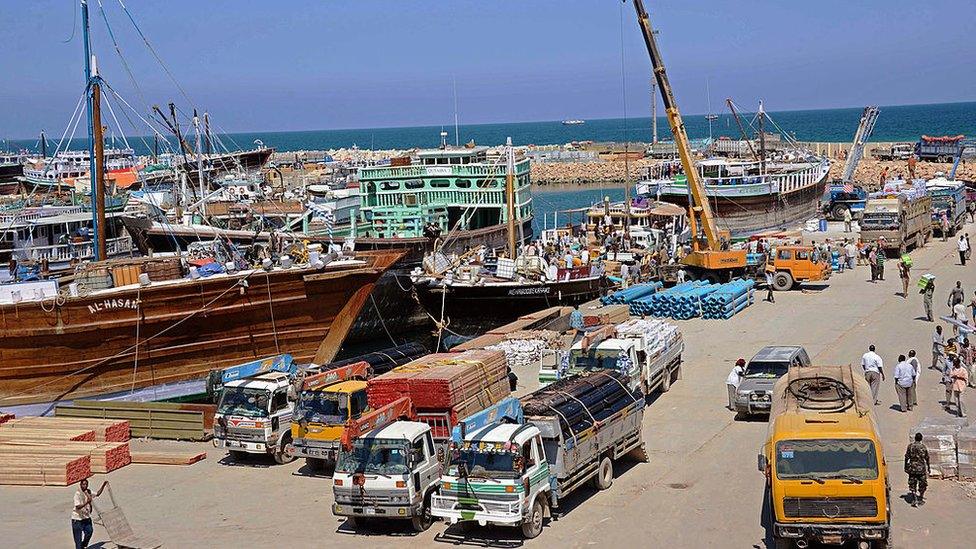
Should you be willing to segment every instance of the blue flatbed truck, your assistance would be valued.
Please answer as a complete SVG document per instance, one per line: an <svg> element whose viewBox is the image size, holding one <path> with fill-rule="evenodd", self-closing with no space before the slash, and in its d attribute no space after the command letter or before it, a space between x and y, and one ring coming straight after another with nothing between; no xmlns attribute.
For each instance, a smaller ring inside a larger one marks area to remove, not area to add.
<svg viewBox="0 0 976 549"><path fill-rule="evenodd" d="M829 185L825 193L823 201L823 211L827 218L834 221L838 221L843 220L845 209L850 211L853 219L858 219L862 214L868 197L866 191L859 186L853 186L853 192L848 192L844 190L844 184L839 183Z"/></svg>

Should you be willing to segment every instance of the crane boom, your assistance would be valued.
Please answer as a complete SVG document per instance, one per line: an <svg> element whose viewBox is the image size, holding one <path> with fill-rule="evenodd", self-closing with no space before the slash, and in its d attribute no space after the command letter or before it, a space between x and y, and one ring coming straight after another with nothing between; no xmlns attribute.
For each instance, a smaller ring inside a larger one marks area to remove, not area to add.
<svg viewBox="0 0 976 549"><path fill-rule="evenodd" d="M745 131L743 124L737 110L735 108L731 98L727 98L726 102L735 120L743 140L746 142L752 156L755 160L759 160L759 157L754 148L751 140Z"/></svg>
<svg viewBox="0 0 976 549"><path fill-rule="evenodd" d="M873 132L880 110L875 106L867 106L864 110L854 137L851 151L847 159L841 179L844 184L852 181L857 167L863 156L865 145Z"/></svg>
<svg viewBox="0 0 976 549"><path fill-rule="evenodd" d="M661 93L663 103L668 120L687 180L687 184L691 192L692 202L689 206L689 219L693 235L694 249L698 251L697 227L700 225L705 235L708 250L719 250L721 246L719 235L703 183L699 177L692 157L689 140L667 76L664 63L656 42L647 11L644 7L642 0L633 0L638 20L652 65L655 78Z"/></svg>

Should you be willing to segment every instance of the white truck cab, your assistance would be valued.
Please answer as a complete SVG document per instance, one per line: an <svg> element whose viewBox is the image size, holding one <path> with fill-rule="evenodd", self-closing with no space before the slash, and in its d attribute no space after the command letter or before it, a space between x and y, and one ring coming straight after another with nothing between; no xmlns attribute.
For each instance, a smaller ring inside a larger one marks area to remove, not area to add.
<svg viewBox="0 0 976 549"><path fill-rule="evenodd" d="M431 525L430 501L437 488L441 473L441 466L429 424L415 421L396 421L358 436L351 443L351 448L340 451L333 478L334 503L332 508L334 515L346 517L349 524L355 526L358 519L369 518L410 520L413 527L418 532L426 530Z"/></svg>
<svg viewBox="0 0 976 549"><path fill-rule="evenodd" d="M288 374L274 371L262 373L248 378L231 381L223 385L214 420L214 446L220 448L227 448L233 459L240 459L246 454L268 454L273 456L278 463L286 463L294 459L284 450L291 441L291 422L295 404L287 398L291 379Z"/></svg>

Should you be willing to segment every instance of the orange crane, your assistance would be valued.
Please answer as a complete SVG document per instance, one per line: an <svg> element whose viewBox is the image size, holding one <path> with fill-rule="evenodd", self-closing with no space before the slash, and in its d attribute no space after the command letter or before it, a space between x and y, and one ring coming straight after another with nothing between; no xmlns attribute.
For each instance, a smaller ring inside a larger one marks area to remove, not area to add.
<svg viewBox="0 0 976 549"><path fill-rule="evenodd" d="M665 66L656 42L655 36L642 0L633 0L638 20L652 65L657 86L660 91L668 120L687 180L687 184L691 192L691 200L689 204L689 223L692 236L692 251L680 261L687 267L694 277L716 281L727 280L748 268L746 250L728 250L729 233L718 229L704 187L695 166L688 137L666 73Z"/></svg>

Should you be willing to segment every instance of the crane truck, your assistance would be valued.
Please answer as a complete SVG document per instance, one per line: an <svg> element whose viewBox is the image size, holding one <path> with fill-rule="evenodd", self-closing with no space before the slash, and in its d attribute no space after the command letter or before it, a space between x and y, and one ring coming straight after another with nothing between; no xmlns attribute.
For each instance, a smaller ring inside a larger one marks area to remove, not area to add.
<svg viewBox="0 0 976 549"><path fill-rule="evenodd" d="M847 158L842 176L839 181L833 182L827 188L823 202L823 212L831 219L836 221L843 220L845 211L849 211L855 218L863 211L868 195L863 188L854 184L854 176L858 165L863 156L866 143L873 131L880 112L877 106L867 106L864 110L854 137L851 150Z"/></svg>

